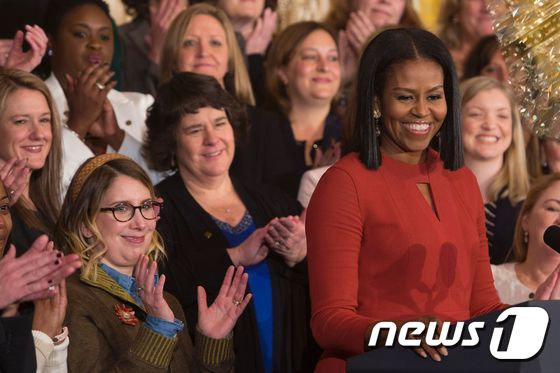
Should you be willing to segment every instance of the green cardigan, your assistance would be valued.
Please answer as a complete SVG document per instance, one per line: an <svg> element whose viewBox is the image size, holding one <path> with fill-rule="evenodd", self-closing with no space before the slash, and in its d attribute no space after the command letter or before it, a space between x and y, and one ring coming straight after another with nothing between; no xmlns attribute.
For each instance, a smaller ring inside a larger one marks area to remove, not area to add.
<svg viewBox="0 0 560 373"><path fill-rule="evenodd" d="M68 304L65 322L69 330L70 342L68 356L68 372L139 372L233 372L234 356L232 338L217 340L206 337L200 333L196 334L194 348L186 328L174 338L167 338L143 326L146 315L144 308L136 303L133 298L102 270L98 270L96 281L75 276L67 280ZM126 324L119 319L114 307L124 305L133 309L139 322L135 325ZM185 320L184 314L177 300L170 294L164 292L164 297L172 310L176 319Z"/></svg>

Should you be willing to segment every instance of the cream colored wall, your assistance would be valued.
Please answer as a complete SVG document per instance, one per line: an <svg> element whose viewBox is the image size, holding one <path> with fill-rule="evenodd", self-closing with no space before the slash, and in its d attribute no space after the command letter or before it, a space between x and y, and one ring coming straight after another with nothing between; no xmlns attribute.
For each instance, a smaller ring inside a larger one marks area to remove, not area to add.
<svg viewBox="0 0 560 373"><path fill-rule="evenodd" d="M414 6L427 29L433 32L437 32L437 20L441 3L446 0L413 0Z"/></svg>

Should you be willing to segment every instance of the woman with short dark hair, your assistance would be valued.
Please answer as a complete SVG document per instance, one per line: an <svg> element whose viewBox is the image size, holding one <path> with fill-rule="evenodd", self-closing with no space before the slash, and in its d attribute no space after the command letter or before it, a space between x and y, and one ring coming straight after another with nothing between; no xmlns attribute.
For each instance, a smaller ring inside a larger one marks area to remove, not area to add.
<svg viewBox="0 0 560 373"><path fill-rule="evenodd" d="M165 272L169 279L168 288L179 300L186 314L191 333L195 332L194 328L197 308L196 283L206 287L210 301L215 297L220 287L220 274L231 264L245 266L249 276L249 287L253 296L253 304L240 318L234 331L234 345L236 352L235 369L240 372L279 372L312 371L315 355L309 329L309 300L308 296L305 233L301 206L294 200L274 188L249 184L230 175L229 171L236 148L236 137L244 125L241 106L222 87L215 78L193 73L178 73L161 86L147 120L148 134L144 150L154 166L172 167L178 171L157 185L157 191L167 204L157 225L166 241L168 260Z"/></svg>

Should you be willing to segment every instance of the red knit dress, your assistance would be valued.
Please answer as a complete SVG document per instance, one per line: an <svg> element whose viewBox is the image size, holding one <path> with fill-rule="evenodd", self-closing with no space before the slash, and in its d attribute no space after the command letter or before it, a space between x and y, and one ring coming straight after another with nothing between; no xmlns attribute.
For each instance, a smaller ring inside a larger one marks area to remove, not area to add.
<svg viewBox="0 0 560 373"><path fill-rule="evenodd" d="M316 372L344 372L347 358L362 353L364 349L365 332L370 324L382 320L406 320L428 315L433 315L443 320L463 320L505 307L500 302L494 287L489 261L482 199L474 176L465 166L457 171L445 170L437 152L429 150L426 163L419 165L406 164L383 155L381 166L376 170L367 170L355 154L348 155L328 170L317 186L308 209L306 223L312 314L311 326L316 340L325 351L317 367ZM417 187L420 182L430 184L435 213Z"/></svg>

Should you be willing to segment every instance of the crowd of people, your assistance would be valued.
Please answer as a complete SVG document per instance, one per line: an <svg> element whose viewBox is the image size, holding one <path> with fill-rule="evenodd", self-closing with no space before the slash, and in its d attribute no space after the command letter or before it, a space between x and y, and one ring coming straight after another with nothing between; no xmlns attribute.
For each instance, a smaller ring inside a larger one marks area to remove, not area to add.
<svg viewBox="0 0 560 373"><path fill-rule="evenodd" d="M363 353L372 328L380 321L460 321L531 299L556 299L560 293L560 255L542 240L547 226L560 224L560 148L556 139L537 138L524 125L485 0L442 0L439 35L426 31L410 0L356 0L331 3L331 10L316 19L282 21L275 1L123 0L134 20L117 27L104 0L47 0L42 23L15 30L12 39L0 41L0 372L79 372L344 372L347 358ZM416 354L439 361L450 353L444 346L430 347L422 337Z"/></svg>

